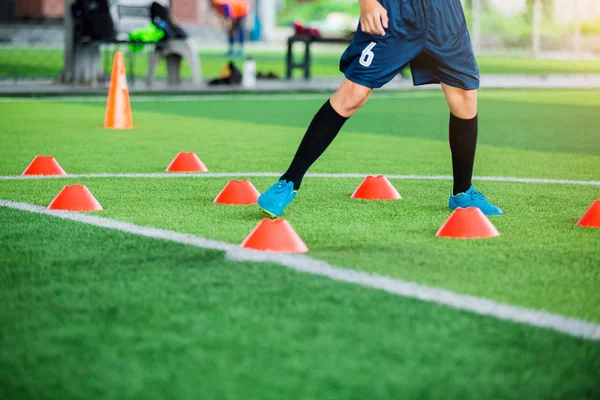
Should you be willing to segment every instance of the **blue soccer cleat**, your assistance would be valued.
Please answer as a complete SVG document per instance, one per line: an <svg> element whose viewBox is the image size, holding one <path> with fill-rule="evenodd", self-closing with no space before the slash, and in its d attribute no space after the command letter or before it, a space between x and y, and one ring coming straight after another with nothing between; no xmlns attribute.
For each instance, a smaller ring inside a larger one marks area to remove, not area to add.
<svg viewBox="0 0 600 400"><path fill-rule="evenodd" d="M449 209L454 210L460 208L477 207L486 215L504 215L503 211L498 207L488 201L482 193L475 190L472 185L465 193L460 193L454 196L452 194L449 199Z"/></svg>
<svg viewBox="0 0 600 400"><path fill-rule="evenodd" d="M258 202L260 208L273 218L280 217L287 206L296 196L297 192L294 188L294 183L290 181L280 180L272 186L264 193L259 197Z"/></svg>

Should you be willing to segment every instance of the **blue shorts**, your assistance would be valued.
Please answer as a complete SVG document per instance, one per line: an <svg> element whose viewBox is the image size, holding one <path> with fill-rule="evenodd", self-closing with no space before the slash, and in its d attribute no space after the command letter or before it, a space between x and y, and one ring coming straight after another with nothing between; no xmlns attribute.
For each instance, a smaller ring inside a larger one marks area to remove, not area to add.
<svg viewBox="0 0 600 400"><path fill-rule="evenodd" d="M443 82L448 85L469 90L479 88L479 70L474 54L464 14L460 0L378 0L387 11L389 20L385 36L368 34L361 31L360 23L352 42L341 57L340 69L350 81L371 88L379 88L394 78L402 68L410 64L414 86Z"/></svg>

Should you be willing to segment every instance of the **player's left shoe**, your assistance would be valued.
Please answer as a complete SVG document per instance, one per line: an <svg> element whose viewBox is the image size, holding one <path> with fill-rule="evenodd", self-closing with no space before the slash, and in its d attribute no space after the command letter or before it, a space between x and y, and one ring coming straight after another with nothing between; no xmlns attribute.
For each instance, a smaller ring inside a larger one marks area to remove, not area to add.
<svg viewBox="0 0 600 400"><path fill-rule="evenodd" d="M456 196L451 195L449 199L449 209L454 210L460 208L477 207L486 215L504 215L503 211L497 206L488 201L482 193L476 190L471 186L466 192L457 194Z"/></svg>

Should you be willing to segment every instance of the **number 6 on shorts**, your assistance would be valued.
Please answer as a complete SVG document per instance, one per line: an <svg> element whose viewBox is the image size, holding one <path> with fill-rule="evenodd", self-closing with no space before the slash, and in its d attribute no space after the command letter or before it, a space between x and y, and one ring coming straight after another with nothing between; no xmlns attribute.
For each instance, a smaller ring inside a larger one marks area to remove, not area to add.
<svg viewBox="0 0 600 400"><path fill-rule="evenodd" d="M371 50L375 47L377 43L375 42L371 42L362 52L359 61L360 64L365 67L369 67L371 64L373 60L375 55Z"/></svg>

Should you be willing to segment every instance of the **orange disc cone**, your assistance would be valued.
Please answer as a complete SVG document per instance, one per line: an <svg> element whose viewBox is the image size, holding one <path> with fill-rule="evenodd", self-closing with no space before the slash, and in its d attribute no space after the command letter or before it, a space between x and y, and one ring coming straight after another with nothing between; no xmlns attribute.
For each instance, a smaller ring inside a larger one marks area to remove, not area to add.
<svg viewBox="0 0 600 400"><path fill-rule="evenodd" d="M177 155L166 169L167 172L208 172L207 168L194 152L185 153L187 152L181 152L177 154Z"/></svg>
<svg viewBox="0 0 600 400"><path fill-rule="evenodd" d="M600 200L596 200L576 224L577 226L586 227L600 228Z"/></svg>
<svg viewBox="0 0 600 400"><path fill-rule="evenodd" d="M60 210L81 212L84 211L101 211L103 209L99 203L85 186L75 184L70 186L65 186L49 205L47 210Z"/></svg>
<svg viewBox="0 0 600 400"><path fill-rule="evenodd" d="M354 199L373 200L394 200L403 199L390 182L382 174L377 176L367 176L350 197Z"/></svg>
<svg viewBox="0 0 600 400"><path fill-rule="evenodd" d="M242 243L241 246L243 248L260 251L266 251L288 253L303 253L308 252L308 248L302 240L287 221L283 219L277 219L273 220L265 218L261 221Z"/></svg>
<svg viewBox="0 0 600 400"><path fill-rule="evenodd" d="M217 204L244 205L257 204L258 198L260 194L250 181L246 180L239 181L235 180L231 180L218 195L213 202Z"/></svg>
<svg viewBox="0 0 600 400"><path fill-rule="evenodd" d="M107 103L104 125L105 128L118 129L133 129L133 122L128 87L126 77L124 57L122 52L117 51L114 56L113 65Z"/></svg>
<svg viewBox="0 0 600 400"><path fill-rule="evenodd" d="M24 171L21 175L67 175L63 168L59 164L52 156L36 156L33 160Z"/></svg>
<svg viewBox="0 0 600 400"><path fill-rule="evenodd" d="M464 239L487 238L500 236L499 232L479 208L473 207L469 207L465 209L457 207L436 234L437 237L448 238Z"/></svg>

